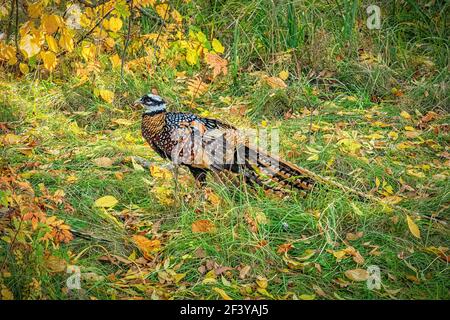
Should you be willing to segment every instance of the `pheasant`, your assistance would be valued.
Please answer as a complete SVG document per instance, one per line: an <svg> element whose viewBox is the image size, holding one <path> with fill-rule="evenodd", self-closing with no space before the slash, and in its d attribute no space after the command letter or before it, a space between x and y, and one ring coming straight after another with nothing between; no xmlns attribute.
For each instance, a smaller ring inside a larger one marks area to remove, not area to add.
<svg viewBox="0 0 450 320"><path fill-rule="evenodd" d="M291 163L271 155L267 152L251 145L246 136L233 126L217 120L198 116L192 113L166 112L166 103L159 95L148 94L135 101L135 105L142 105L144 109L142 117L142 135L154 151L164 158L169 159L177 165L186 165L198 183L205 185L207 173L211 172L218 175L231 176L242 175L245 182L251 185L258 185L266 189L278 190L287 186L306 191L313 189L314 181L310 178L305 176L304 170Z"/></svg>

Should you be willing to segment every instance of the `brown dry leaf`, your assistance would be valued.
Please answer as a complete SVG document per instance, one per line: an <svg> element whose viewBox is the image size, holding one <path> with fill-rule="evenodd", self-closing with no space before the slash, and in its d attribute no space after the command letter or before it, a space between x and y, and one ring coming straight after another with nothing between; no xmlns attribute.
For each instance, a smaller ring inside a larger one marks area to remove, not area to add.
<svg viewBox="0 0 450 320"><path fill-rule="evenodd" d="M346 239L350 241L353 241L358 239L362 237L363 236L363 232L358 232L354 233L347 233L346 235Z"/></svg>
<svg viewBox="0 0 450 320"><path fill-rule="evenodd" d="M45 258L45 265L51 273L52 272L56 272L54 273L61 272L65 272L66 270L67 264L65 260L61 258L56 256L51 255Z"/></svg>
<svg viewBox="0 0 450 320"><path fill-rule="evenodd" d="M283 89L287 87L286 83L280 78L278 77L274 77L264 76L263 78L264 80L271 88L276 89Z"/></svg>
<svg viewBox="0 0 450 320"><path fill-rule="evenodd" d="M241 279L245 279L251 269L252 268L248 265L245 266L240 269L239 278Z"/></svg>
<svg viewBox="0 0 450 320"><path fill-rule="evenodd" d="M293 248L293 245L290 243L287 243L279 245L277 251L278 253L282 253L282 254L286 253Z"/></svg>
<svg viewBox="0 0 450 320"><path fill-rule="evenodd" d="M367 280L369 276L368 272L364 269L351 269L353 270L348 270L344 273L347 278L353 281L362 282L360 281L365 281Z"/></svg>
<svg viewBox="0 0 450 320"><path fill-rule="evenodd" d="M317 285L313 285L312 287L315 292L318 296L325 297L326 297L326 293L318 286Z"/></svg>
<svg viewBox="0 0 450 320"><path fill-rule="evenodd" d="M188 80L187 85L188 85L188 89L187 94L192 97L194 98L199 96L205 93L208 89L208 85L202 81L198 78L195 78Z"/></svg>
<svg viewBox="0 0 450 320"><path fill-rule="evenodd" d="M99 158L93 160L93 161L97 166L102 167L111 167L113 164L113 160L107 157L101 157Z"/></svg>
<svg viewBox="0 0 450 320"><path fill-rule="evenodd" d="M204 232L205 233L212 233L216 231L216 227L215 227L214 223L208 220L198 220L192 223L192 232L196 233L200 233Z"/></svg>
<svg viewBox="0 0 450 320"><path fill-rule="evenodd" d="M227 67L228 62L227 60L222 58L216 54L207 53L205 56L205 60L208 66L212 68L213 70L213 78L215 78L221 73L223 73L223 75L227 75L228 70Z"/></svg>
<svg viewBox="0 0 450 320"><path fill-rule="evenodd" d="M423 123L427 123L434 120L438 118L439 116L438 114L432 111L429 111L426 115L422 117L420 121Z"/></svg>

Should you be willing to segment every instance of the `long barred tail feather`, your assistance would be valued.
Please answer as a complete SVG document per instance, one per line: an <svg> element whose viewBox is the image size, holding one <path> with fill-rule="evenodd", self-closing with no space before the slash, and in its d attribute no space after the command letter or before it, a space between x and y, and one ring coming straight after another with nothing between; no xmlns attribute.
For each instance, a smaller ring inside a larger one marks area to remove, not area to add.
<svg viewBox="0 0 450 320"><path fill-rule="evenodd" d="M291 163L270 155L260 149L245 145L244 148L245 160L255 166L277 183L282 185L294 187L298 189L308 191L312 189L314 185L314 180L309 177L304 170Z"/></svg>

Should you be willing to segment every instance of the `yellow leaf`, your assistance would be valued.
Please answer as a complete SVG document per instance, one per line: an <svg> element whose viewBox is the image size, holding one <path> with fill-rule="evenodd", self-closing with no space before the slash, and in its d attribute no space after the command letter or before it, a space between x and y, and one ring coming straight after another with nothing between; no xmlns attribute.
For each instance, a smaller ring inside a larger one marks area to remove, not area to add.
<svg viewBox="0 0 450 320"><path fill-rule="evenodd" d="M300 300L315 300L315 295L313 294L310 295L306 294L301 294L299 297Z"/></svg>
<svg viewBox="0 0 450 320"><path fill-rule="evenodd" d="M28 8L28 13L31 19L32 18L37 18L42 14L42 10L44 6L44 2L42 1L38 1L34 3L29 3Z"/></svg>
<svg viewBox="0 0 450 320"><path fill-rule="evenodd" d="M108 195L100 198L95 201L94 205L95 207L110 208L115 206L118 202L118 201L115 197L111 196Z"/></svg>
<svg viewBox="0 0 450 320"><path fill-rule="evenodd" d="M105 89L100 89L99 92L100 97L105 101L109 103L112 103L114 99L114 93L112 91Z"/></svg>
<svg viewBox="0 0 450 320"><path fill-rule="evenodd" d="M17 63L16 50L13 46L8 45L4 45L2 48L0 44L0 59L7 60L8 60L8 65L13 65Z"/></svg>
<svg viewBox="0 0 450 320"><path fill-rule="evenodd" d="M116 68L120 66L121 64L121 59L118 54L114 54L114 55L110 57L110 60L113 68Z"/></svg>
<svg viewBox="0 0 450 320"><path fill-rule="evenodd" d="M259 276L257 276L256 283L258 286L259 287L263 289L266 289L268 285L268 281L265 277Z"/></svg>
<svg viewBox="0 0 450 320"><path fill-rule="evenodd" d="M210 270L205 276L203 280L202 279L202 284L206 284L215 283L217 282L216 278L216 274L214 270Z"/></svg>
<svg viewBox="0 0 450 320"><path fill-rule="evenodd" d="M121 125L128 126L133 124L133 121L132 121L128 119L124 119L120 118L118 119L113 119L112 122L116 124Z"/></svg>
<svg viewBox="0 0 450 320"><path fill-rule="evenodd" d="M407 131L415 131L415 128L411 126L406 126L403 128Z"/></svg>
<svg viewBox="0 0 450 320"><path fill-rule="evenodd" d="M174 19L177 24L181 24L182 23L182 19L183 19L180 13L175 9L173 9L171 13L171 17Z"/></svg>
<svg viewBox="0 0 450 320"><path fill-rule="evenodd" d="M215 232L216 229L215 224L208 220L198 220L194 222L193 222L191 228L192 226L192 232L197 233L210 233Z"/></svg>
<svg viewBox="0 0 450 320"><path fill-rule="evenodd" d="M354 269L352 270L348 270L344 273L346 277L353 281L360 282L365 281L368 279L369 275L366 269Z"/></svg>
<svg viewBox="0 0 450 320"><path fill-rule="evenodd" d="M123 23L121 19L116 17L111 17L109 21L109 30L115 32L119 31L122 27Z"/></svg>
<svg viewBox="0 0 450 320"><path fill-rule="evenodd" d="M113 38L109 37L105 39L105 41L106 45L110 48L113 48L115 44L115 40Z"/></svg>
<svg viewBox="0 0 450 320"><path fill-rule="evenodd" d="M319 154L315 154L311 155L311 156L307 158L307 161L315 161L319 160Z"/></svg>
<svg viewBox="0 0 450 320"><path fill-rule="evenodd" d="M41 48L40 44L38 39L37 39L33 36L29 34L27 34L23 37L22 37L19 43L19 47L22 52L26 58L30 58L34 56L40 52Z"/></svg>
<svg viewBox="0 0 450 320"><path fill-rule="evenodd" d="M63 32L60 37L59 42L59 44L61 47L69 52L72 52L74 48L74 42L72 36L67 32Z"/></svg>
<svg viewBox="0 0 450 320"><path fill-rule="evenodd" d="M398 133L394 131L392 131L388 133L388 136L393 140L397 140L398 138Z"/></svg>
<svg viewBox="0 0 450 320"><path fill-rule="evenodd" d="M46 35L46 40L49 50L50 50L56 53L59 51L58 45L54 37L50 35Z"/></svg>
<svg viewBox="0 0 450 320"><path fill-rule="evenodd" d="M195 49L187 48L186 57L186 62L187 60L188 64L193 65L197 64L198 60L198 54L196 50Z"/></svg>
<svg viewBox="0 0 450 320"><path fill-rule="evenodd" d="M367 135L366 138L372 140L378 140L384 138L384 136L378 133L372 133L374 134Z"/></svg>
<svg viewBox="0 0 450 320"><path fill-rule="evenodd" d="M289 72L286 70L284 70L280 72L278 76L279 78L283 80L287 80L287 79L289 76Z"/></svg>
<svg viewBox="0 0 450 320"><path fill-rule="evenodd" d="M203 32L199 31L196 35L197 40L201 43L204 44L206 41L207 43L207 39L206 36Z"/></svg>
<svg viewBox="0 0 450 320"><path fill-rule="evenodd" d="M7 287L3 286L1 286L1 292L0 290L1 296L1 300L14 300L14 297L12 293Z"/></svg>
<svg viewBox="0 0 450 320"><path fill-rule="evenodd" d="M411 119L411 115L407 112L406 111L402 111L400 114L401 117L405 119Z"/></svg>
<svg viewBox="0 0 450 320"><path fill-rule="evenodd" d="M214 38L212 41L212 46L213 50L217 53L222 53L224 52L224 48L222 44L221 45L220 41Z"/></svg>
<svg viewBox="0 0 450 320"><path fill-rule="evenodd" d="M166 179L171 179L172 177L172 172L165 168L159 166L153 165L151 165L150 168L150 172L152 176L152 177Z"/></svg>
<svg viewBox="0 0 450 320"><path fill-rule="evenodd" d="M20 63L19 66L19 68L22 74L27 74L29 73L29 69L28 65L24 63Z"/></svg>
<svg viewBox="0 0 450 320"><path fill-rule="evenodd" d="M47 51L45 52L41 52L41 54L40 55L43 61L44 65L45 68L50 71L53 71L57 64L57 59L55 53L54 53L51 51Z"/></svg>
<svg viewBox="0 0 450 320"><path fill-rule="evenodd" d="M96 47L94 44L87 42L82 44L81 54L82 56L85 60L87 62L94 59L96 54Z"/></svg>
<svg viewBox="0 0 450 320"><path fill-rule="evenodd" d="M222 299L227 300L233 300L223 289L216 287L215 287L212 289L222 297Z"/></svg>
<svg viewBox="0 0 450 320"><path fill-rule="evenodd" d="M64 24L60 16L54 15L46 15L42 18L41 23L42 28L47 34L51 34L55 33L58 29L60 27Z"/></svg>
<svg viewBox="0 0 450 320"><path fill-rule="evenodd" d="M406 173L411 176L413 176L419 178L424 178L426 177L424 173L420 171L417 171L413 169L410 169L406 170Z"/></svg>
<svg viewBox="0 0 450 320"><path fill-rule="evenodd" d="M407 215L406 218L408 226L409 229L413 236L420 239L421 237L420 230L411 217Z"/></svg>
<svg viewBox="0 0 450 320"><path fill-rule="evenodd" d="M164 20L170 15L168 15L169 5L165 3L160 4L156 5L155 10L160 17Z"/></svg>

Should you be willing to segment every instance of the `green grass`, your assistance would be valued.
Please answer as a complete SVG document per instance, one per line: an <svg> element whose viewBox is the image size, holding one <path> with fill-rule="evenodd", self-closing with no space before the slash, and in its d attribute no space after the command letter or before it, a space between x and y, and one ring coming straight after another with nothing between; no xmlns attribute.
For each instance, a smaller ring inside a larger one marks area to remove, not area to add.
<svg viewBox="0 0 450 320"><path fill-rule="evenodd" d="M209 186L220 199L220 206L200 200L191 178L183 171L181 177L182 184L178 201L171 205L161 205L152 190L153 185L167 184L172 191L173 183L152 178L147 171L137 171L124 160L127 156L140 156L160 165L165 163L145 145L139 133L139 111L107 107L103 115L94 111L104 104L94 99L88 109L94 112L87 120L70 106L60 88L54 87L49 94L34 87L35 96L27 96L28 103L22 103L20 113L29 114L34 111L33 117L26 117L14 127L16 134L31 134L40 142L29 157L22 155L14 145L2 149L2 161L16 167L31 161L38 161L49 168L28 174L28 180L36 190L42 182L50 192L63 188L67 202L74 208L74 212L52 211L74 228L94 235L94 239L77 238L63 247L61 255L73 264L80 265L84 273L90 272L103 277L92 281L82 281L83 290L69 295L63 290L65 276L45 273L40 277L42 296L52 298L94 297L107 299L128 297L163 298L219 298L211 287L221 287L233 298L292 298L292 294L315 294L313 285L319 286L329 299L367 299L390 298L421 299L448 299L448 265L433 254L424 252L424 247L448 245L448 228L424 219L417 222L422 232L422 240L415 239L409 232L402 212L387 212L375 203L363 202L335 188L320 185L304 198L292 193L285 201L266 195L261 191L240 189L210 180ZM372 113L370 109L358 107L361 102L338 98L331 105L320 101L320 112L312 120L319 128L313 135L312 147L320 150L319 161L307 161L308 155L303 143L292 138L297 132L307 135L310 116L270 122L271 126L281 129L282 152L288 159L345 184L368 192L375 187L375 178L387 181L398 193L401 186L399 178L428 196L408 197L401 204L415 211L430 214L439 210L449 201L448 180L435 181L430 177L437 173L449 174L447 168L434 164L424 179L407 176L404 170L409 167L439 161L435 151L423 146L413 150L399 151L394 146L405 140L402 129L408 122L398 116L398 110L389 105L380 107L378 120L391 124L391 128L373 128L365 116ZM157 236L161 239L162 250L148 266L141 265L145 282L126 280L125 275L130 266L100 262L99 257L109 254L127 257L132 254L139 258L140 253L130 239L131 235L142 232L152 236L151 228L157 222L161 224ZM326 136L333 125L343 121L352 121L359 137L376 132L386 137L386 150L373 151L363 143L369 164L347 154L334 143L326 143ZM344 271L358 267L351 257L339 262L327 250L344 250L346 233L363 231L363 237L350 243L365 259L362 269L372 265L380 266L384 289L377 291L366 290L365 282L336 284L336 279L345 279ZM120 227L92 204L96 199L105 195L114 195L120 202L109 213L121 219L134 214L133 221ZM276 248L283 243L293 243L294 247L289 253L290 257L301 257L308 248L317 252L298 270L289 268ZM224 273L225 281L219 276L216 284L202 284L204 276L197 269L208 262L235 269ZM17 298L25 298L27 283L37 275L31 274L17 282L15 274L23 271L16 265L18 270L8 270L13 276L4 279ZM192 233L191 224L200 219L212 220L217 228L215 234ZM158 275L166 263L165 268L186 276L177 284L159 284ZM448 137L428 130L421 137L437 142L441 151L448 143ZM252 232L246 215L264 214L268 222ZM108 168L99 168L91 161L102 156L114 159L114 165ZM256 291L255 280L258 275L268 278L267 294ZM114 126L110 120L119 117L134 119L130 126ZM31 89L26 85L17 88L19 95L10 95L11 103L22 98L20 93ZM398 129L400 137L395 143L387 139L387 132ZM241 280L237 268L251 266L250 273ZM371 255L372 246L379 246L380 255ZM66 179L70 175L76 175L77 181L69 184ZM123 172L123 180L116 179L115 172ZM205 256L198 257L195 252L201 247ZM417 276L419 283L407 279L409 275ZM339 116L338 110L345 110L352 113ZM332 157L336 161L328 169L327 164ZM35 109L32 101L39 101L39 109ZM112 273L117 274L115 282L109 279ZM401 291L391 295L385 289ZM48 150L57 150L57 155L49 154ZM289 157L286 151L298 151ZM399 218L397 223L391 222L394 217Z"/></svg>

